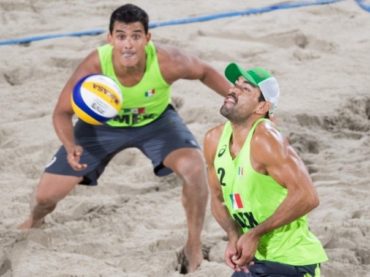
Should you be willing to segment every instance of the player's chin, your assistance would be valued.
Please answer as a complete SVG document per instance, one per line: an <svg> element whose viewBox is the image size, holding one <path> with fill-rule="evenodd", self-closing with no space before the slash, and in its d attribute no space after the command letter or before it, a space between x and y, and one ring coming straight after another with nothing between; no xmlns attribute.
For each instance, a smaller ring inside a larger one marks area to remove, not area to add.
<svg viewBox="0 0 370 277"><path fill-rule="evenodd" d="M227 104L223 104L220 109L220 112L223 116L228 117L232 112L232 106L231 106Z"/></svg>
<svg viewBox="0 0 370 277"><path fill-rule="evenodd" d="M124 67L128 67L128 68L132 67L136 67L137 66L139 62L137 58L135 57L125 58L127 57L122 57L121 62L121 63Z"/></svg>

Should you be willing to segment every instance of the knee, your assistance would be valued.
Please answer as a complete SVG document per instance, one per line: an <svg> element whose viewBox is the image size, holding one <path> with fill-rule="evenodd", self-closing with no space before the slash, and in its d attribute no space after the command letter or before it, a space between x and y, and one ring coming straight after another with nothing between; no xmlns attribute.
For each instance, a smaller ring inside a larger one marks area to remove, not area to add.
<svg viewBox="0 0 370 277"><path fill-rule="evenodd" d="M62 200L78 183L82 177L70 177L62 176L46 173L42 175L42 176L38 185L35 190L33 199L34 203L32 204L47 208L54 208L58 201Z"/></svg>
<svg viewBox="0 0 370 277"><path fill-rule="evenodd" d="M52 197L46 193L45 193L38 191L36 195L35 194L35 199L36 205L41 206L48 209L48 208L53 209L56 205L57 201Z"/></svg>
<svg viewBox="0 0 370 277"><path fill-rule="evenodd" d="M176 174L183 182L183 188L184 196L186 197L190 194L197 193L197 197L203 198L208 196L208 190L206 178L206 170L204 161L200 151L193 149L180 149L173 152L165 159L164 164L168 167L172 169Z"/></svg>
<svg viewBox="0 0 370 277"><path fill-rule="evenodd" d="M208 188L207 184L206 177L205 165L202 158L200 154L195 158L187 158L180 164L181 168L178 173L183 181L183 190L182 201L184 206L190 205L188 203L196 200L204 204L207 203L208 197Z"/></svg>
<svg viewBox="0 0 370 277"><path fill-rule="evenodd" d="M198 152L196 155L191 155L180 158L177 164L175 171L180 178L184 181L184 184L192 186L206 186L206 175L205 166L201 156Z"/></svg>

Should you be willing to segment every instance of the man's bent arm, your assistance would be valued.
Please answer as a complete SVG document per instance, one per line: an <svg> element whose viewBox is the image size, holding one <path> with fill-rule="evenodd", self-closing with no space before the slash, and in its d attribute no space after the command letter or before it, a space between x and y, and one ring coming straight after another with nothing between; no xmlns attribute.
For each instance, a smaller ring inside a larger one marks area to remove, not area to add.
<svg viewBox="0 0 370 277"><path fill-rule="evenodd" d="M217 146L217 139L218 135L214 134L217 132L217 128L222 129L219 127L214 128L206 133L204 141L204 153L207 165L208 181L211 193L211 210L213 215L220 226L224 229L227 234L229 239L234 241L238 239L239 235L239 229L234 221L231 217L224 204L222 193L221 186L217 178L216 172L214 168L213 163Z"/></svg>
<svg viewBox="0 0 370 277"><path fill-rule="evenodd" d="M73 127L72 120L73 112L71 104L71 96L73 89L74 85L83 77L89 74L96 73L100 73L100 67L98 58L97 51L94 51L78 66L76 70L69 79L61 92L53 113L53 122L54 128L58 137L61 141L66 149L68 153L75 145L73 133Z"/></svg>
<svg viewBox="0 0 370 277"><path fill-rule="evenodd" d="M195 56L187 54L177 48L163 47L158 47L158 56L159 58L161 71L166 81L170 84L180 79L195 80L199 80L207 86L222 96L226 96L230 87L230 84L222 74L221 74L210 65Z"/></svg>
<svg viewBox="0 0 370 277"><path fill-rule="evenodd" d="M251 230L253 235L260 236L289 223L300 217L305 215L319 205L319 200L315 189L305 166L301 159L287 141L283 139L282 135L272 128L261 126L260 132L256 132L255 141L252 152L253 158L256 157L257 162L264 164L268 175L275 179L278 183L287 188L288 193L286 197L271 217Z"/></svg>
<svg viewBox="0 0 370 277"><path fill-rule="evenodd" d="M258 246L260 237L265 234L273 230L289 223L306 214L318 205L318 198L307 171L302 161L295 152L275 129L267 124L260 124L257 128L251 143L251 157L252 165L257 167L260 173L269 175L281 185L287 188L288 192L286 197L273 214L269 218L241 236L237 244L238 251L240 254L238 258L234 260L235 264L242 266L248 265L253 259Z"/></svg>

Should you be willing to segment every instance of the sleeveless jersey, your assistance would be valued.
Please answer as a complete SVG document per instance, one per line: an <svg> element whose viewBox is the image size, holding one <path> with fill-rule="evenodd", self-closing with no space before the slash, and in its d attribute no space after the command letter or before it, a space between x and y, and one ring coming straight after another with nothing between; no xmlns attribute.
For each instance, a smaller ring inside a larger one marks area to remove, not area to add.
<svg viewBox="0 0 370 277"><path fill-rule="evenodd" d="M105 123L113 127L136 127L143 126L155 120L162 114L169 104L171 100L170 97L171 89L169 84L164 79L161 74L156 51L154 44L150 41L145 48L146 56L146 70L140 82L134 86L128 87L123 86L118 79L115 73L112 60L112 52L113 48L109 43L98 48L99 55L102 72L105 75L115 80L121 89L123 98L123 105L117 116Z"/></svg>
<svg viewBox="0 0 370 277"><path fill-rule="evenodd" d="M270 217L275 211L287 195L287 189L279 184L270 176L262 174L254 170L250 161L250 145L253 134L257 125L261 122L268 119L259 119L253 125L242 148L237 156L233 159L230 153L229 145L232 134L232 127L229 121L224 126L223 132L218 145L214 163L218 178L222 188L224 202L230 214L242 229L243 233L247 232ZM255 257L259 260L265 260L283 263L293 265L307 265L320 263L328 259L322 247L320 242L309 230L307 217L303 216L286 225L280 227L262 236Z"/></svg>

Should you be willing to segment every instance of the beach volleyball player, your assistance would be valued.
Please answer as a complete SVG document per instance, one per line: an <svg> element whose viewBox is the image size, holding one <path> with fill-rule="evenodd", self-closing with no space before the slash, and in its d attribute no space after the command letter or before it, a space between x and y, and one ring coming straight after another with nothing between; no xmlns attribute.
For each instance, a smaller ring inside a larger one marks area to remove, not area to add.
<svg viewBox="0 0 370 277"><path fill-rule="evenodd" d="M269 118L276 108L280 95L279 85L275 77L265 69L259 67L245 68L235 63L230 63L225 69L225 75L232 84L220 110L220 112L228 121L209 130L204 138L204 152L207 163L209 185L211 190L211 207L214 217L227 234L228 240L224 255L226 263L235 271L231 277L255 277L260 276L273 277L320 277L320 264L328 260L322 245L315 235L310 231L307 214L320 204L318 195L303 161Z"/></svg>
<svg viewBox="0 0 370 277"><path fill-rule="evenodd" d="M182 202L185 210L188 229L188 236L183 252L186 259L187 271L194 271L200 264L203 259L201 249L201 232L203 225L208 195L206 180L205 167L198 143L170 103L171 84L180 79L198 80L221 95L226 96L229 85L228 81L207 63L176 48L154 44L148 31L149 18L145 11L131 3L118 8L112 13L109 25L108 44L99 47L91 52L79 65L70 78L61 92L53 113L53 123L58 137L63 144L45 170L35 191L30 214L20 228L27 229L41 225L46 215L54 210L58 202L64 198L77 184L96 185L99 177L114 155L128 147L137 147L152 161L155 175L162 176L175 172L183 182ZM73 126L72 118L71 93L78 80L90 74L103 74L113 79L121 87L124 105L116 117L101 125L88 124L80 120Z"/></svg>

